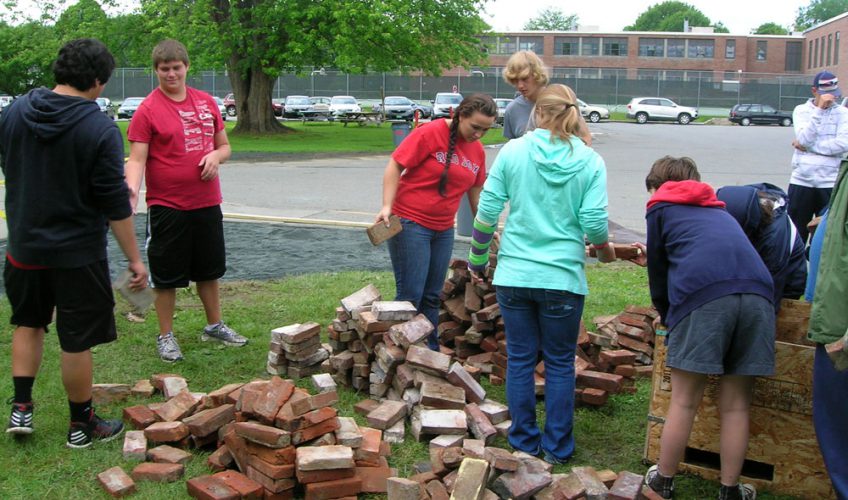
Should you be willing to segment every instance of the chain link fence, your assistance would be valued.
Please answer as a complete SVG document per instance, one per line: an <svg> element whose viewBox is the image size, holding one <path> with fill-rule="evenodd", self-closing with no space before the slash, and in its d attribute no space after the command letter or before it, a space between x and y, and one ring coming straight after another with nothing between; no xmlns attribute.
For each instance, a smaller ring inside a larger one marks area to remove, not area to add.
<svg viewBox="0 0 848 500"><path fill-rule="evenodd" d="M638 78L626 78L626 70L619 70L608 76L589 78L554 74L550 81L569 85L585 102L604 105L621 112L632 97L660 96L671 99L679 104L700 107L702 114L725 114L734 105L740 103L757 103L768 104L779 109L791 110L810 96L810 77L803 75L783 75L748 73L735 73L727 79L716 79L713 72L682 72L638 70ZM395 73L351 74L320 68L313 68L300 74L285 74L278 77L271 98L284 98L289 95L325 96L352 95L367 105L379 101L382 95L402 95L423 103L433 99L437 92L486 93L494 97L511 98L515 93L514 88L503 80L500 68L485 68L473 69L464 75L435 77ZM117 68L103 95L118 103L128 97L145 97L158 83L151 69L129 68ZM187 84L221 98L233 91L226 70L197 71L189 76ZM589 73L575 69L573 75ZM670 78L667 73L683 74Z"/></svg>

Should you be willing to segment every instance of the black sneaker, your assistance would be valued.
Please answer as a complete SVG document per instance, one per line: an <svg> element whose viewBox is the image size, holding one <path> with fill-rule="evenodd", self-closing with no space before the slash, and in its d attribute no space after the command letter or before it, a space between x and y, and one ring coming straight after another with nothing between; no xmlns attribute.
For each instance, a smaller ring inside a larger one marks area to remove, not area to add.
<svg viewBox="0 0 848 500"><path fill-rule="evenodd" d="M28 435L33 433L33 410L34 406L32 402L29 403L12 403L12 409L7 428L6 433L18 435Z"/></svg>
<svg viewBox="0 0 848 500"><path fill-rule="evenodd" d="M119 436L125 428L121 420L105 420L100 418L92 411L91 419L88 423L76 422L71 422L66 445L67 447L77 449L86 448L90 446L94 440L105 442L111 441Z"/></svg>
<svg viewBox="0 0 848 500"><path fill-rule="evenodd" d="M672 499L674 496L674 492L673 477L666 477L661 475L658 469L658 465L652 465L645 474L643 484L665 499Z"/></svg>
<svg viewBox="0 0 848 500"><path fill-rule="evenodd" d="M719 492L719 500L756 500L757 495L755 487L753 485L745 483L746 484L737 484L736 486L730 487L722 485Z"/></svg>

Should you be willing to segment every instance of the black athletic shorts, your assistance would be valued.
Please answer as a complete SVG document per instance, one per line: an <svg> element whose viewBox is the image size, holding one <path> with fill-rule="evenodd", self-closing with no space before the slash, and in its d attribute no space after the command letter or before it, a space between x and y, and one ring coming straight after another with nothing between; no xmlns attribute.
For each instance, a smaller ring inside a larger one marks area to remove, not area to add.
<svg viewBox="0 0 848 500"><path fill-rule="evenodd" d="M114 315L114 302L107 261L103 260L80 268L26 270L15 267L6 259L4 273L6 293L13 309L9 324L25 327L46 329L52 321L54 308L56 312L56 329L62 351L72 353L83 352L94 346L116 340L117 336Z"/></svg>
<svg viewBox="0 0 848 500"><path fill-rule="evenodd" d="M154 287L164 289L188 287L190 281L196 282L217 280L223 276L226 270L226 261L221 208L218 206L186 211L156 205L149 207L147 230L147 254L151 279Z"/></svg>

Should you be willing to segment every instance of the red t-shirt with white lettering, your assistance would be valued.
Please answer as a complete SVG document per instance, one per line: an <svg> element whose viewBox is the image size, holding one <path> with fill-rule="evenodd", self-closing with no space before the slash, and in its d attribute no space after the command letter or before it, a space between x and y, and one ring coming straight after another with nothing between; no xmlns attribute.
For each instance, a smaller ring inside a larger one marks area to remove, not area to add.
<svg viewBox="0 0 848 500"><path fill-rule="evenodd" d="M463 195L473 187L483 185L486 177L485 154L482 144L478 141L468 142L458 135L448 176L445 198L438 193L439 180L444 168L449 141L449 127L444 119L438 119L415 128L393 153L392 158L404 168L392 209L392 213L415 222L431 230L442 231L452 228Z"/></svg>
<svg viewBox="0 0 848 500"><path fill-rule="evenodd" d="M201 91L187 87L186 99L179 102L172 100L157 87L146 97L133 116L127 132L129 141L149 144L145 175L146 183L146 201L148 206L159 205L182 210L193 210L221 204L222 200L219 177L204 182L200 177L202 169L198 164L204 156L215 149L214 135L225 127L217 104L211 96Z"/></svg>

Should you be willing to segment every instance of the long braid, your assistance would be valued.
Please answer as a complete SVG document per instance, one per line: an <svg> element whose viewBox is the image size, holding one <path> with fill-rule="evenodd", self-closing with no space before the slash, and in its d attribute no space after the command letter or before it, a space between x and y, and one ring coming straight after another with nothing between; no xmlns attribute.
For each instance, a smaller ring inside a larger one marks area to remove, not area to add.
<svg viewBox="0 0 848 500"><path fill-rule="evenodd" d="M444 169L440 177L438 189L439 193L442 197L446 197L446 190L448 178L448 173L452 160L458 134L459 116L457 113L451 123L449 130L449 142L446 156Z"/></svg>

